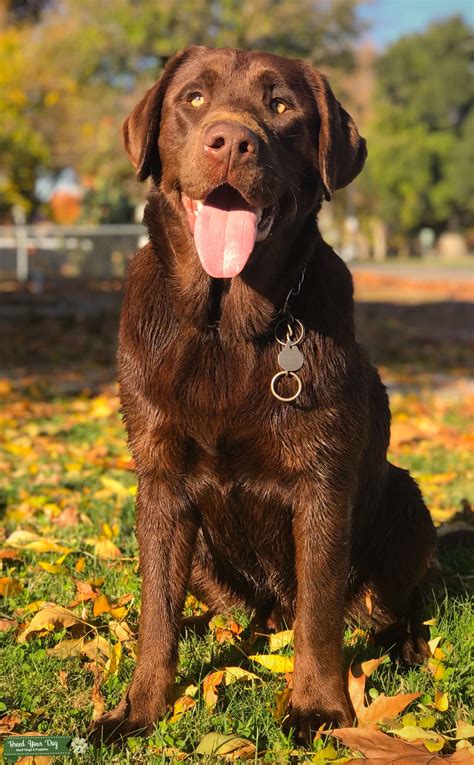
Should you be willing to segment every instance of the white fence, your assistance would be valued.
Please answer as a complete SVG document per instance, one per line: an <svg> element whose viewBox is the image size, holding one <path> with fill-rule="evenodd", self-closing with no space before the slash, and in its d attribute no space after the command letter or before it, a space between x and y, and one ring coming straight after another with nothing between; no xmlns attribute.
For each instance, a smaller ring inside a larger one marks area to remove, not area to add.
<svg viewBox="0 0 474 765"><path fill-rule="evenodd" d="M125 273L127 262L144 240L146 235L144 226L135 224L116 224L63 226L48 224L0 226L0 280L17 280L21 282L32 281L38 283L49 280L72 279L122 279Z"/></svg>

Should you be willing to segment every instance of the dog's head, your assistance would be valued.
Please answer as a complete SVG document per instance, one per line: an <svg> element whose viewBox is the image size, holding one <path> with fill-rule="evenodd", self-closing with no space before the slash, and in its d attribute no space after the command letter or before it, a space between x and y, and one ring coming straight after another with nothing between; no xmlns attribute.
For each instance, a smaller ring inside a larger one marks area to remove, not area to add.
<svg viewBox="0 0 474 765"><path fill-rule="evenodd" d="M284 231L289 222L313 212L323 197L350 183L362 169L366 156L365 140L359 136L355 123L335 98L324 76L305 62L265 53L225 49L215 50L195 46L184 50L169 60L160 80L149 90L124 123L125 144L140 181L152 176L154 181L178 208L192 234L201 263L209 275L220 278L234 277L244 268L257 243Z"/></svg>

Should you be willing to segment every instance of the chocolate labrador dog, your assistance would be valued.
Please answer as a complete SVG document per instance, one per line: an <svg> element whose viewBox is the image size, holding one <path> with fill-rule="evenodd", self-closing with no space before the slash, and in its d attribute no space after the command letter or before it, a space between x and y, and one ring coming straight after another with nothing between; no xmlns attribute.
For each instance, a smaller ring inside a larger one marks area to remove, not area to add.
<svg viewBox="0 0 474 765"><path fill-rule="evenodd" d="M428 568L435 544L435 531L417 485L407 472L387 462L390 420L386 391L355 337L352 281L348 269L321 237L316 219L323 200L358 176L366 157L366 146L348 112L337 102L324 76L307 63L260 52L190 47L170 59L162 75L124 123L125 144L140 181L152 180L145 217L151 241L136 254L129 268L121 319L118 361L123 412L138 475L137 530L143 584L138 661L129 689L117 708L97 721L94 736L107 740L149 728L166 713L175 674L183 602L188 589L214 613L238 605L253 611L267 625L295 625L295 663L289 725L305 736L323 723L350 725L354 717L344 688L342 645L344 617L368 623L376 639L390 648L407 664L421 661L426 653L418 587Z"/></svg>

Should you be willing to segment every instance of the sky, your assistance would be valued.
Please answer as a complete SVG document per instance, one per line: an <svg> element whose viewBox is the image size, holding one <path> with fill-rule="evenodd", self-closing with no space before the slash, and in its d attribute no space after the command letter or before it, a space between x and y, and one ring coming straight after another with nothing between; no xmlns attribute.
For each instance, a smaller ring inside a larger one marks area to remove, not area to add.
<svg viewBox="0 0 474 765"><path fill-rule="evenodd" d="M370 23L371 28L367 31L365 38L374 42L378 48L382 48L389 44L402 35L423 30L428 23L453 15L461 15L472 24L474 23L474 0L367 0L367 4L361 9L360 14L362 18Z"/></svg>

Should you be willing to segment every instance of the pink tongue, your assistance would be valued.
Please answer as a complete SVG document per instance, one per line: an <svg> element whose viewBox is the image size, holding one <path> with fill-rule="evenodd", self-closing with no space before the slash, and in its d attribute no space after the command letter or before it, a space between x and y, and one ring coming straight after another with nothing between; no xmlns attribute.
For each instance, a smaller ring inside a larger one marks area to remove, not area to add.
<svg viewBox="0 0 474 765"><path fill-rule="evenodd" d="M205 202L197 216L194 229L194 238L196 247L202 266L209 275L216 278L232 278L242 271L254 247L257 231L257 221L256 214L250 209L222 209Z"/></svg>

